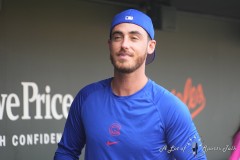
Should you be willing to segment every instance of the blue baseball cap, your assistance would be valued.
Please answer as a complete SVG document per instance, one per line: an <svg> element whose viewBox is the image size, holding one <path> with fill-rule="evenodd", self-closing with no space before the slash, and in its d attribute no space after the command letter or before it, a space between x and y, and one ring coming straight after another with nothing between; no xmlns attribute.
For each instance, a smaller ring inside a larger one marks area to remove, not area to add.
<svg viewBox="0 0 240 160"><path fill-rule="evenodd" d="M123 23L130 23L135 24L141 27L148 33L149 36L153 41L154 37L154 29L151 18L144 13L140 11L133 9L128 9L116 15L113 19L111 24L110 33L111 33L113 28L117 25ZM147 55L146 64L148 64L152 62L154 60L155 56L155 50L154 53L150 54Z"/></svg>

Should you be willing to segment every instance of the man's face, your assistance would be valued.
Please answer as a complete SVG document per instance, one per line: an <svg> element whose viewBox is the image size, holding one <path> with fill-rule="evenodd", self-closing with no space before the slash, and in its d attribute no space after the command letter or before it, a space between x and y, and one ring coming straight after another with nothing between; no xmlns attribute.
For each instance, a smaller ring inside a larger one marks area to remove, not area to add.
<svg viewBox="0 0 240 160"><path fill-rule="evenodd" d="M150 40L146 31L141 27L137 25L129 23L123 23L118 25L117 25L113 28L109 42L110 55L111 61L116 71L120 72L121 73L131 73L138 69L140 67L145 64L147 53L151 53L153 52L155 47L155 42L154 44L154 48L152 44L154 40Z"/></svg>

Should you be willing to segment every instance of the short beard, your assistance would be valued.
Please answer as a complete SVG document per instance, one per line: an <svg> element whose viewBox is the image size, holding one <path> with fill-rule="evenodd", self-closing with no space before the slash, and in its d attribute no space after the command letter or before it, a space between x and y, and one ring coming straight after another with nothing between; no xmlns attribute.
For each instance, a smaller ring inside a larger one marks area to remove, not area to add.
<svg viewBox="0 0 240 160"><path fill-rule="evenodd" d="M147 52L145 55L137 58L134 65L132 66L127 67L116 64L119 62L116 62L111 54L110 53L110 58L111 62L113 65L115 70L119 72L120 73L128 74L133 72L137 70L139 68L140 68L141 65L145 64L146 56L147 58Z"/></svg>

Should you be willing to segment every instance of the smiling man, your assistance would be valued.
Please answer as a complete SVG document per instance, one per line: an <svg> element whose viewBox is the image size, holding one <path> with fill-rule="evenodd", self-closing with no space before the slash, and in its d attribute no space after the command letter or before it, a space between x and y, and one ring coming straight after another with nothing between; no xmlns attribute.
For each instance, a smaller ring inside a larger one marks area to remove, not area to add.
<svg viewBox="0 0 240 160"><path fill-rule="evenodd" d="M130 9L117 14L113 19L110 30L110 38L108 42L110 53L110 58L114 68L114 77L94 83L87 86L80 90L73 102L66 122L64 132L54 158L56 160L77 160L81 154L82 148L86 146L85 155L85 160L175 160L206 159L198 133L189 113L188 109L181 101L168 91L148 78L145 73L145 66L154 60L156 42L154 39L154 28L151 20L146 14L134 9Z"/></svg>

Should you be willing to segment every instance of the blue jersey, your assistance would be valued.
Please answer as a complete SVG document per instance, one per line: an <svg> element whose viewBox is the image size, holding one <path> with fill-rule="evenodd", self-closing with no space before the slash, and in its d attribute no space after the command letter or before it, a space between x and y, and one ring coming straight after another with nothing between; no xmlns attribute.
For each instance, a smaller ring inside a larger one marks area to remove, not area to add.
<svg viewBox="0 0 240 160"><path fill-rule="evenodd" d="M206 158L199 135L193 122L188 109L180 100L171 93L151 80L148 80L147 84L142 89L130 96L118 96L113 93L110 85L112 78L91 84L85 87L78 93L73 102L69 112L62 138L58 145L58 148L55 154L54 160L78 160L82 149L85 145L85 160L175 160L182 160L197 159L205 160Z"/></svg>

